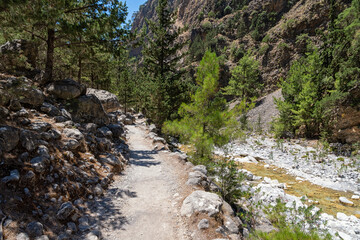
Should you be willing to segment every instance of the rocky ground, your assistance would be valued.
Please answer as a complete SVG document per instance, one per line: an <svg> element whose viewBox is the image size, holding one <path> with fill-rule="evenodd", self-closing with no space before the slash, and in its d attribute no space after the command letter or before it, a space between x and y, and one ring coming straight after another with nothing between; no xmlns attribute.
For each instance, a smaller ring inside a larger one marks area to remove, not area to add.
<svg viewBox="0 0 360 240"><path fill-rule="evenodd" d="M360 213L357 209L360 189L359 176L360 159L353 157L338 156L325 151L319 143L297 140L288 141L282 140L276 140L268 137L252 135L243 140L228 145L225 151L218 149L215 154L225 155L241 163L247 163L258 164L265 168L270 168L275 167L284 169L287 174L295 176L297 181L307 181L325 188L349 192L352 199L346 198L343 196L331 196L338 202L344 205L349 205L354 207L350 209L351 215L347 215L339 211L335 216L324 213L321 215L321 219L329 223L325 226L333 236L337 233L341 236L334 239L360 239L360 221L358 218ZM275 175L275 179L255 177L254 180L264 179L255 187L260 189L260 194L259 199L269 204L274 204L277 198L281 198L291 206L293 201L297 202L298 206L302 206L300 198L287 194L286 191L287 183L277 181Z"/></svg>
<svg viewBox="0 0 360 240"><path fill-rule="evenodd" d="M70 79L55 82L45 87L40 86L31 79L0 74L0 208L0 239L33 240L100 239L169 239L241 239L244 232L242 223L228 204L216 194L208 191L219 191L218 187L208 179L205 166L194 166L186 160L186 155L176 150L172 152L164 139L158 136L153 125L148 126L141 114L126 114L121 111L121 107L115 95L102 90L90 89Z"/></svg>

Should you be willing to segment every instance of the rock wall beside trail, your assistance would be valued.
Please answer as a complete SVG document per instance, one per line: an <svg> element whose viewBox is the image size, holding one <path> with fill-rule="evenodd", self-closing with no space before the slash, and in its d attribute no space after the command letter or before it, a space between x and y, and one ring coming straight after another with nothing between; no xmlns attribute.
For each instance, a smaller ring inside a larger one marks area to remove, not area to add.
<svg viewBox="0 0 360 240"><path fill-rule="evenodd" d="M133 116L123 114L119 109L112 108L109 114L105 111L101 101L94 94L86 95L84 86L70 79L55 82L43 89L36 85L31 79L0 74L0 197L0 209L7 218L7 223L4 229L5 239L14 239L29 236L33 238L40 237L54 239L68 239L73 234L87 234L90 228L81 216L86 209L87 201L101 195L113 179L114 174L124 169L129 155L127 146L125 142L125 133L124 124L133 124ZM110 95L114 107L117 100L111 93L100 91L103 95L103 101L109 101L105 98Z"/></svg>

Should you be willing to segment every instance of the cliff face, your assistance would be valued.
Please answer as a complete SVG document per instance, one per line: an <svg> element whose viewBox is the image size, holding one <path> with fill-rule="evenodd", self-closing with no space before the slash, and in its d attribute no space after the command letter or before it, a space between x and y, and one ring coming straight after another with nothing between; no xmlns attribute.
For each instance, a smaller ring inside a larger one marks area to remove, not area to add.
<svg viewBox="0 0 360 240"><path fill-rule="evenodd" d="M188 0L169 0L169 6L176 11L178 17L176 22L176 26L187 26L188 30L183 36L184 40L190 39L190 61L195 68L206 48L210 48L225 59L223 76L221 80L224 85L228 81L228 72L247 51L251 50L261 64L262 76L267 93L276 88L276 84L280 78L285 78L292 61L298 58L303 54L309 41L319 45L321 32L326 31L329 20L329 4L324 0L294 0L290 1L280 0L198 0L194 1ZM140 9L133 22L133 29L143 27L146 19L156 19L156 12L157 0L148 0ZM342 1L338 10L340 12L351 1Z"/></svg>

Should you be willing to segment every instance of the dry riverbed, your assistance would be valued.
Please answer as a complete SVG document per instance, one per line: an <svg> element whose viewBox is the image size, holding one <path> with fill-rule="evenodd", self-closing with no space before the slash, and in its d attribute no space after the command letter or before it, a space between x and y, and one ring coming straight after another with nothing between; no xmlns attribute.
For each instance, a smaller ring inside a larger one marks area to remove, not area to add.
<svg viewBox="0 0 360 240"><path fill-rule="evenodd" d="M360 239L360 202L358 197L360 188L359 175L359 169L360 160L327 153L320 148L308 146L304 146L300 141L294 142L277 141L270 138L252 136L243 141L230 144L227 146L226 151L218 149L215 153L218 155L226 156L239 162L240 168L244 169L253 175L257 185L256 188L260 188L261 199L264 203L273 204L277 198L280 198L291 206L294 201L301 206L301 198L307 199L306 204L315 204L318 208L323 210L321 217L322 220L327 221L327 225L325 226L336 239Z"/></svg>

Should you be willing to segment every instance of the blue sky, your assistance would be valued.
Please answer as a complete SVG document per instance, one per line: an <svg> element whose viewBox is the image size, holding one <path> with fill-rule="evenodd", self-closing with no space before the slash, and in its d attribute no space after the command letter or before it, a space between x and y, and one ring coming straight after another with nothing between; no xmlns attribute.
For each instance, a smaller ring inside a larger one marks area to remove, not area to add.
<svg viewBox="0 0 360 240"><path fill-rule="evenodd" d="M140 5L144 4L147 0L127 0L126 2L125 0L127 7L128 5L128 13L127 20L131 20L131 18L134 12L138 11L140 6Z"/></svg>

